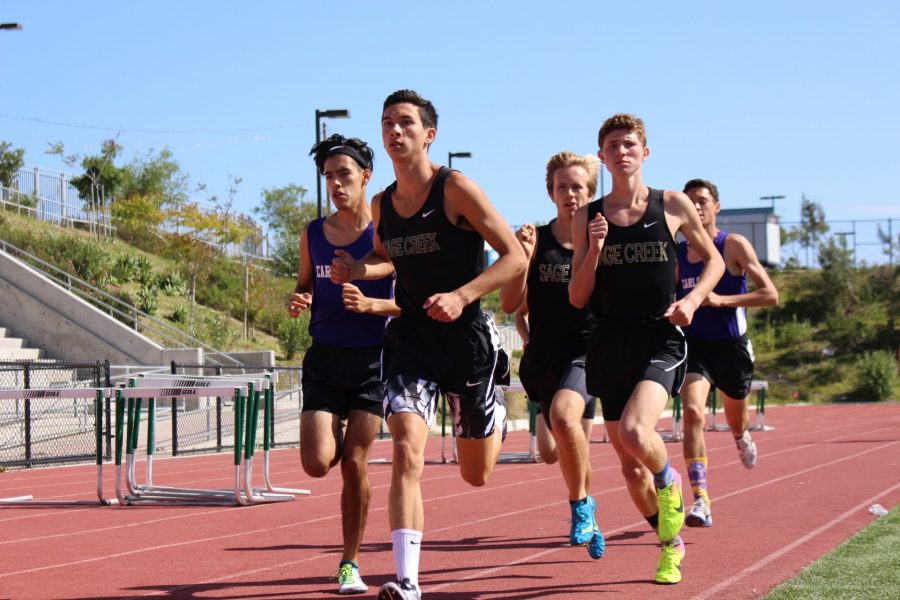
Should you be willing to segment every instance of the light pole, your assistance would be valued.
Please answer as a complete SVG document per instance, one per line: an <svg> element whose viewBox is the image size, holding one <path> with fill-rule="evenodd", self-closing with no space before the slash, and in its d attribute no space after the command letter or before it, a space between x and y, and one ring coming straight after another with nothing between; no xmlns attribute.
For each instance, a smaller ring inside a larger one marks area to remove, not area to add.
<svg viewBox="0 0 900 600"><path fill-rule="evenodd" d="M350 118L350 112L346 109L342 109L322 110L316 109L315 114L316 144L318 145L321 141L320 132L320 120L323 118ZM321 175L317 166L316 170L317 206L317 217L321 219L322 213L321 182Z"/></svg>
<svg viewBox="0 0 900 600"><path fill-rule="evenodd" d="M469 158L473 155L469 152L448 152L448 168L452 168L452 160L454 157L459 158Z"/></svg>
<svg viewBox="0 0 900 600"><path fill-rule="evenodd" d="M0 30L21 30L23 26L19 23L2 23L0 26Z"/></svg>

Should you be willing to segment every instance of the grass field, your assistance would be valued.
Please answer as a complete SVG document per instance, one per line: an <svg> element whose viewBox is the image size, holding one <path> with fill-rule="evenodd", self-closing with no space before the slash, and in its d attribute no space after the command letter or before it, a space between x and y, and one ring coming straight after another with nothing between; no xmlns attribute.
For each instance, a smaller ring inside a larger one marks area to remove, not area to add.
<svg viewBox="0 0 900 600"><path fill-rule="evenodd" d="M800 575L778 587L766 596L764 600L796 600L829 599L876 600L900 598L900 507L894 507L889 514L879 518L863 530L830 553L804 570Z"/></svg>

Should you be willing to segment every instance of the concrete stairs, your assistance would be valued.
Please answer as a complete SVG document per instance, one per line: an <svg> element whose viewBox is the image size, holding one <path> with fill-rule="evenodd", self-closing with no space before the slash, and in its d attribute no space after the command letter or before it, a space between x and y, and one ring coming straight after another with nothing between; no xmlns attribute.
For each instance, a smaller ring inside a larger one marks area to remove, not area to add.
<svg viewBox="0 0 900 600"><path fill-rule="evenodd" d="M44 350L35 348L29 348L25 339L21 338L9 337L11 331L7 328L0 327L0 360L35 360L41 358Z"/></svg>

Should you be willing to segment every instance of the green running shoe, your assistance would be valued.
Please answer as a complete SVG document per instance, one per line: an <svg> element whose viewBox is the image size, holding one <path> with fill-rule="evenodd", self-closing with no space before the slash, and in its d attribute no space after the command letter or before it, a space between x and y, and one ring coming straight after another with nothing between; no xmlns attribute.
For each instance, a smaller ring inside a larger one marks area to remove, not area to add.
<svg viewBox="0 0 900 600"><path fill-rule="evenodd" d="M673 481L667 487L657 490L657 501L659 513L658 536L661 541L666 542L673 540L678 534L682 528L685 520L685 514L681 483L681 477L677 471L673 469Z"/></svg>
<svg viewBox="0 0 900 600"><path fill-rule="evenodd" d="M685 554L685 547L681 538L677 535L672 541L663 543L660 557L658 562L655 581L659 584L674 584L679 583L682 579L681 564Z"/></svg>

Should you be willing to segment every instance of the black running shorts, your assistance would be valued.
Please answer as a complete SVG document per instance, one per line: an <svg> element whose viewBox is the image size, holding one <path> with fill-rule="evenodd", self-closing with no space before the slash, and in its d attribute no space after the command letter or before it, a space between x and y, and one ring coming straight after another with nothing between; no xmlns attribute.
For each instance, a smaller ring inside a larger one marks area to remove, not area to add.
<svg viewBox="0 0 900 600"><path fill-rule="evenodd" d="M418 414L432 426L440 395L446 394L453 416L456 435L464 438L481 439L492 435L495 426L494 409L496 401L496 371L501 352L499 334L490 315L480 312L473 320L449 323L405 317L393 318L387 326L385 338L385 375L387 383L384 410L386 419L395 412L412 412Z"/></svg>
<svg viewBox="0 0 900 600"><path fill-rule="evenodd" d="M673 395L680 391L686 369L687 348L683 332L667 320L663 319L626 326L612 326L602 327L595 331L586 357L586 380L588 392L600 399L604 421L618 421L634 389L640 381L648 380L657 382Z"/></svg>
<svg viewBox="0 0 900 600"><path fill-rule="evenodd" d="M730 398L742 400L749 396L754 369L754 356L751 343L746 334L740 338L735 340L711 341L688 337L688 363L687 372L701 375Z"/></svg>
<svg viewBox="0 0 900 600"><path fill-rule="evenodd" d="M594 398L588 394L586 387L585 368L585 356L579 356L565 362L555 365L541 359L537 352L530 352L530 345L526 350L520 363L519 376L530 402L538 403L546 424L551 430L550 411L553 399L557 391L564 389L571 390L580 395L585 403L585 410L582 419L593 419L595 414L595 405Z"/></svg>
<svg viewBox="0 0 900 600"><path fill-rule="evenodd" d="M384 385L381 378L381 346L357 348L336 347L314 342L303 358L301 382L303 394L302 411L318 410L338 415L343 419L347 418L350 410L363 410L379 416L383 416Z"/></svg>

